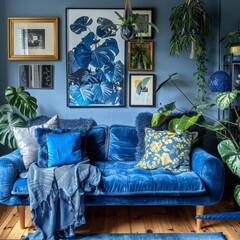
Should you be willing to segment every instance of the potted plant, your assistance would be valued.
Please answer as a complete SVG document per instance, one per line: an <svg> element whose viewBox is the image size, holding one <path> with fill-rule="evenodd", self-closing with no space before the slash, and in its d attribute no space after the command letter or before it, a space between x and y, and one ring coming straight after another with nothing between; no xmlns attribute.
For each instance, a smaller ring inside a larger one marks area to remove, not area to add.
<svg viewBox="0 0 240 240"><path fill-rule="evenodd" d="M151 57L151 53L150 51L145 44L141 42L142 43L134 43L130 53L130 68L133 69L142 69L147 70L151 69L151 63L152 65Z"/></svg>
<svg viewBox="0 0 240 240"><path fill-rule="evenodd" d="M225 40L229 42L228 43L226 46L226 47L228 50L228 52L233 54L234 55L240 55L240 30L235 30L230 32L220 39L220 42L225 41Z"/></svg>
<svg viewBox="0 0 240 240"><path fill-rule="evenodd" d="M236 119L230 120L217 120L208 115L203 113L202 109L209 107L217 106L221 110L228 108L238 96L238 91L234 90L230 92L224 92L216 94L216 104L211 103L202 105L196 105L179 87L173 80L172 77L177 74L175 73L171 75L170 74L169 78L159 85L156 92L160 90L167 82L170 82L176 86L177 88L189 102L197 113L195 116L190 117L183 115L183 117L179 118L172 119L169 123L169 130L171 131L180 133L187 130L191 126L196 123L198 119L201 115L206 118L210 119L211 123L209 124L206 123L198 125L202 127L211 131L215 132L217 137L219 141L218 146L218 151L223 161L229 168L234 174L240 177L240 140L239 136L240 132L240 128L239 124L240 120L240 116L235 106L233 106L236 115ZM162 124L172 112L173 110L177 109L174 101L161 107L157 112L153 114L152 122L152 126L158 126ZM234 191L234 197L239 207L240 205L240 185L237 185ZM235 134L233 134L232 129L234 129Z"/></svg>
<svg viewBox="0 0 240 240"><path fill-rule="evenodd" d="M15 138L14 137L12 129L14 127L23 127L27 125L27 118L36 118L36 111L38 107L36 98L32 96L26 91L25 91L23 86L19 86L17 89L12 86L8 86L5 91L5 97L8 103L0 106L0 144L5 145L5 144L10 148L15 148L17 147Z"/></svg>
<svg viewBox="0 0 240 240"><path fill-rule="evenodd" d="M170 54L174 55L179 56L180 52L187 49L191 48L190 59L194 59L196 53L197 69L194 75L197 79L198 93L198 97L200 100L204 100L205 90L205 76L207 69L205 65L206 60L207 60L206 56L205 49L206 40L210 32L211 26L211 20L205 9L204 5L203 0L187 0L178 6L173 7L171 15L169 19L172 32L172 36L170 42L171 49Z"/></svg>

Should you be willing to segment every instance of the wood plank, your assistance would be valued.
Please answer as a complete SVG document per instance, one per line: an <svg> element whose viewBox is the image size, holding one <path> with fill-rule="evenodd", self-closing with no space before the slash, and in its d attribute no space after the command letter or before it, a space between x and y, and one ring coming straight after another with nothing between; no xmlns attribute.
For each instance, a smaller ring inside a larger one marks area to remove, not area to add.
<svg viewBox="0 0 240 240"><path fill-rule="evenodd" d="M137 207L133 206L135 207L131 207L129 213L130 211L130 225L131 233L145 233L144 221L143 220L144 216L143 215L139 209L139 207Z"/></svg>
<svg viewBox="0 0 240 240"><path fill-rule="evenodd" d="M186 206L182 207L166 206L167 207L157 206L147 206L139 207L141 206L132 207L122 206L114 207L86 207L85 215L87 223L76 230L77 233L140 233L151 232L155 233L192 232L196 231L195 213L195 207L190 207ZM26 218L25 223L27 228L23 230L20 227L17 214L15 207L11 208L7 207L6 213L2 219L0 239L20 239L20 238L28 235L28 233L36 230L32 225L29 207L25 210ZM240 221L204 220L203 222L203 226L200 232L223 232L228 240L236 240L240 239ZM229 211L233 211L232 205L223 201L222 203L211 206L205 207L205 213L212 213Z"/></svg>
<svg viewBox="0 0 240 240"><path fill-rule="evenodd" d="M7 228L10 220L12 219L13 215L16 215L17 213L17 208L15 207L7 207L4 209L4 213L3 211L2 214L0 221L0 237L5 228Z"/></svg>

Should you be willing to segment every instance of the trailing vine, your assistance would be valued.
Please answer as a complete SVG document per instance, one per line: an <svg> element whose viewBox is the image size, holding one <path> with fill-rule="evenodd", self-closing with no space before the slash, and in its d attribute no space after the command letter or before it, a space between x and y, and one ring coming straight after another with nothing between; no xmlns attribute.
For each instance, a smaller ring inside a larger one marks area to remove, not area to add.
<svg viewBox="0 0 240 240"><path fill-rule="evenodd" d="M206 39L210 33L211 25L211 20L206 11L205 6L202 0L186 0L183 4L173 7L172 10L173 11L169 19L172 35L170 42L171 48L169 54L179 56L180 52L187 49L191 48L190 59L196 58L196 63L197 67L196 71L193 75L197 78L198 96L199 100L204 100L205 91L205 77L207 70L207 68L205 64L207 60L205 49Z"/></svg>

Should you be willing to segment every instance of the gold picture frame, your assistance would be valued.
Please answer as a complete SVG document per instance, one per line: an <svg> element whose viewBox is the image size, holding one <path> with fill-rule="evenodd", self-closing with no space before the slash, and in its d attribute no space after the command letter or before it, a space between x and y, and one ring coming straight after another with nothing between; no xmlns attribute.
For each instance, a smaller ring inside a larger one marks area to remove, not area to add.
<svg viewBox="0 0 240 240"><path fill-rule="evenodd" d="M11 60L58 60L58 17L12 17L8 19L8 59Z"/></svg>
<svg viewBox="0 0 240 240"><path fill-rule="evenodd" d="M153 41L147 41L149 42L144 41L143 43L137 42L128 42L128 70L133 71L152 71L153 69ZM141 60L144 59L145 63ZM148 59L148 60L146 63L146 59Z"/></svg>

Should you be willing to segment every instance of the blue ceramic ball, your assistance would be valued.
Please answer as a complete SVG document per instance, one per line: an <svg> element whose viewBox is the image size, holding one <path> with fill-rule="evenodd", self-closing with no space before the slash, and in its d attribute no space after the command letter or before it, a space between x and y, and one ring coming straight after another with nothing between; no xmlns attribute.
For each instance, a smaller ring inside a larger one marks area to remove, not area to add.
<svg viewBox="0 0 240 240"><path fill-rule="evenodd" d="M209 81L209 85L211 92L224 92L231 91L231 79L228 73L227 73L223 71L215 71L210 77Z"/></svg>

